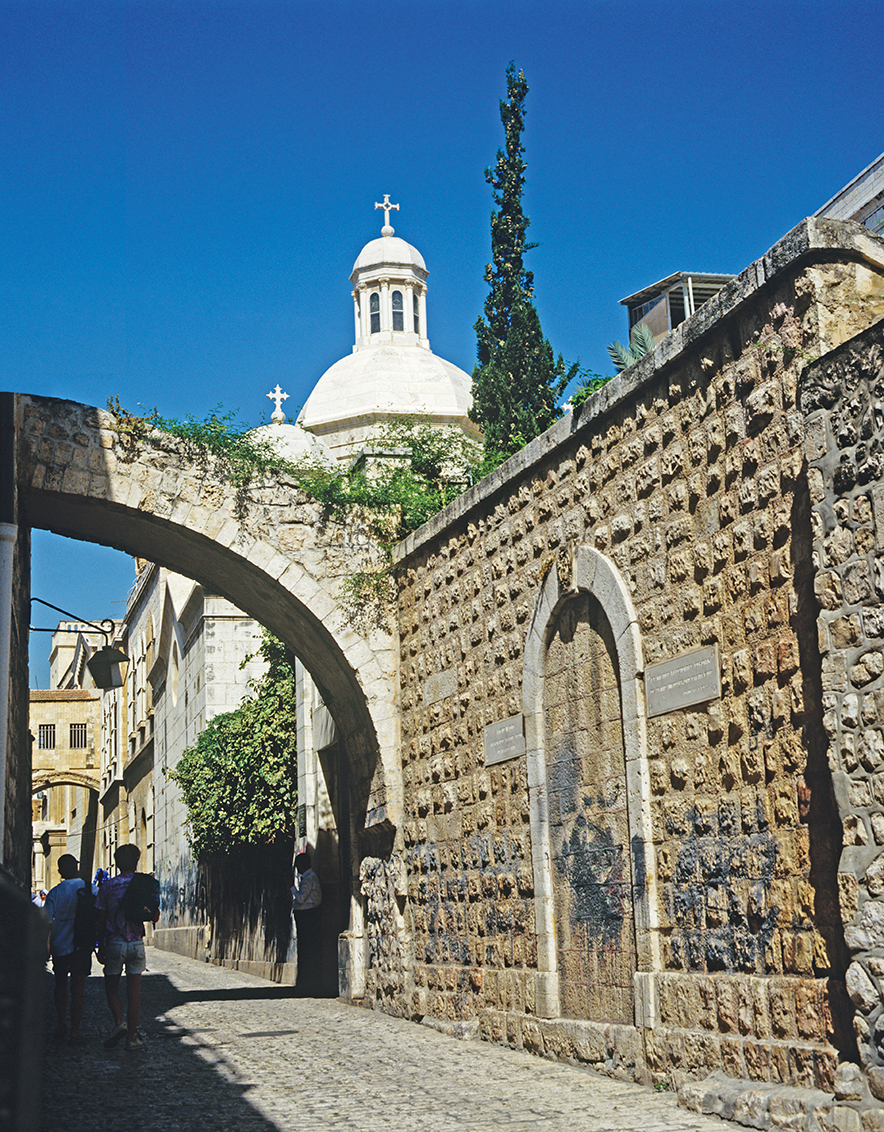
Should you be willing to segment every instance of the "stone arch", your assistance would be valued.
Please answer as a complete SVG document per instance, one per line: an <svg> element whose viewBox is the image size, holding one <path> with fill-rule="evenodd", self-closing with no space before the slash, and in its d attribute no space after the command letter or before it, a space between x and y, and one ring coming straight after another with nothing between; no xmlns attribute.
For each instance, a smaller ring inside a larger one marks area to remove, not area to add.
<svg viewBox="0 0 884 1132"><path fill-rule="evenodd" d="M579 591L594 596L607 618L613 636L620 689L637 955L639 972L660 970L655 860L652 848L650 790L647 762L646 723L641 638L638 623L626 583L614 564L591 546L570 547L549 572L540 591L526 639L522 699L525 722L538 955L537 1011L540 1016L555 1017L560 1013L560 994L557 956L544 711L544 689L547 648L563 605Z"/></svg>
<svg viewBox="0 0 884 1132"><path fill-rule="evenodd" d="M99 792L100 784L98 775L76 769L40 770L32 776L32 794L58 786L71 786Z"/></svg>
<svg viewBox="0 0 884 1132"><path fill-rule="evenodd" d="M398 723L395 711L395 656L389 636L375 632L370 641L353 629L339 610L338 584L352 569L355 556L372 554L367 539L352 539L349 530L325 521L321 509L289 479L268 480L241 493L210 464L192 459L178 440L157 431L137 436L125 430L116 414L64 400L18 395L18 486L21 521L27 525L82 540L99 543L166 566L224 596L291 646L313 678L338 728L350 766L354 815L399 827L402 808L398 771Z"/></svg>

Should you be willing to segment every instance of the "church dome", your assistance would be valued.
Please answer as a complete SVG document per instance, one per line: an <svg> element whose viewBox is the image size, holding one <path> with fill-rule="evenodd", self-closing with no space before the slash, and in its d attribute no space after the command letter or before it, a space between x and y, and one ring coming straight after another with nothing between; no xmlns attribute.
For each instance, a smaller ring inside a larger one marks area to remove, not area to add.
<svg viewBox="0 0 884 1132"><path fill-rule="evenodd" d="M285 423L261 426L251 431L248 435L258 442L268 442L274 451L280 458L292 463L299 463L303 461L332 465L334 460L326 445L317 437L296 424Z"/></svg>
<svg viewBox="0 0 884 1132"><path fill-rule="evenodd" d="M334 464L334 459L326 445L317 437L297 424L287 423L286 417L281 408L281 401L289 398L277 385L276 390L266 395L276 402L276 407L271 419L271 424L258 427L248 433L249 437L259 443L267 443L280 458L294 464L305 462L324 464L330 466Z"/></svg>
<svg viewBox="0 0 884 1132"><path fill-rule="evenodd" d="M426 264L420 252L401 238L393 236L383 236L369 242L362 250L354 264L351 278L363 270L384 265L404 265L416 267L426 274Z"/></svg>
<svg viewBox="0 0 884 1132"><path fill-rule="evenodd" d="M320 431L333 423L368 418L378 420L384 417L417 414L425 414L450 421L465 419L471 403L471 377L451 363L416 345L379 344L375 349L357 351L335 363L322 376L305 404L300 419L304 427Z"/></svg>
<svg viewBox="0 0 884 1132"><path fill-rule="evenodd" d="M390 211L399 209L385 195L383 204L374 205L386 212L380 238L372 239L357 256L350 279L353 285L355 339L352 354L336 362L324 373L305 403L298 423L324 440L335 459L344 460L354 457L371 438L375 426L396 417L420 415L439 425L455 424L474 434L478 431L467 415L471 404L471 379L465 371L433 354L427 334L427 268L419 250L395 235L389 220Z"/></svg>

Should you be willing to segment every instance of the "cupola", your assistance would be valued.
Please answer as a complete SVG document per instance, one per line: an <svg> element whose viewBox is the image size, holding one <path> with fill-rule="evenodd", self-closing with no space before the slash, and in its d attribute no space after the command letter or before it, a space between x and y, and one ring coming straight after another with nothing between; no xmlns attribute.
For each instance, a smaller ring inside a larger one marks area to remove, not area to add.
<svg viewBox="0 0 884 1132"><path fill-rule="evenodd" d="M427 335L426 296L428 271L420 251L397 236L389 222L390 211L400 209L386 196L375 208L384 210L385 220L380 237L370 241L358 255L350 275L355 319L355 343L350 353L332 365L320 378L305 404L297 423L323 441L336 460L350 461L376 436L377 427L393 419L417 415L439 426L454 425L475 435L479 430L468 417L471 400L471 376L453 364L433 354Z"/></svg>
<svg viewBox="0 0 884 1132"><path fill-rule="evenodd" d="M380 238L372 240L365 246L355 262L350 278L353 285L355 336L354 351L391 342L420 345L429 350L426 322L426 283L428 272L423 258L417 249L397 236L389 221L390 211L399 209L399 205L390 203L389 194L385 194L383 203L376 203L375 208L384 209L385 219Z"/></svg>

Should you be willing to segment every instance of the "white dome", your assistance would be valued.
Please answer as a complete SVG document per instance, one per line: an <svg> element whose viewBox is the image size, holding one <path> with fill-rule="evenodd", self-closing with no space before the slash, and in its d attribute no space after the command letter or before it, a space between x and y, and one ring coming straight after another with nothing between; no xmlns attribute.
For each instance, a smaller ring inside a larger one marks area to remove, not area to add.
<svg viewBox="0 0 884 1132"><path fill-rule="evenodd" d="M268 443L279 457L291 463L298 463L304 461L332 465L334 460L326 445L318 438L297 424L274 423L251 430L248 435L255 441Z"/></svg>
<svg viewBox="0 0 884 1132"><path fill-rule="evenodd" d="M375 420L403 415L424 414L442 423L458 421L473 430L466 417L471 403L471 378L467 373L420 345L380 344L370 349L359 350L335 363L322 376L304 406L298 422L308 429L368 418Z"/></svg>
<svg viewBox="0 0 884 1132"><path fill-rule="evenodd" d="M426 266L423 258L418 250L399 237L391 236L382 236L369 242L363 249L355 262L351 276L362 270L382 265L405 265L418 268L426 274Z"/></svg>

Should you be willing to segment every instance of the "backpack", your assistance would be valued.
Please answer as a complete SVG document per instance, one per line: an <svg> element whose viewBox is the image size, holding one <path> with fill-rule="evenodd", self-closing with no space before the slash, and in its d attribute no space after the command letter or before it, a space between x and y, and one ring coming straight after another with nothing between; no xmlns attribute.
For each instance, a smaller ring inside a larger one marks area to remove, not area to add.
<svg viewBox="0 0 884 1132"><path fill-rule="evenodd" d="M83 888L78 890L73 929L73 935L74 949L78 951L92 951L95 947L97 940L99 912L95 905L96 898L89 883Z"/></svg>
<svg viewBox="0 0 884 1132"><path fill-rule="evenodd" d="M158 917L160 905L159 899L160 889L158 880L151 874L135 872L119 902L118 911L128 921L136 923L147 922L154 923Z"/></svg>

